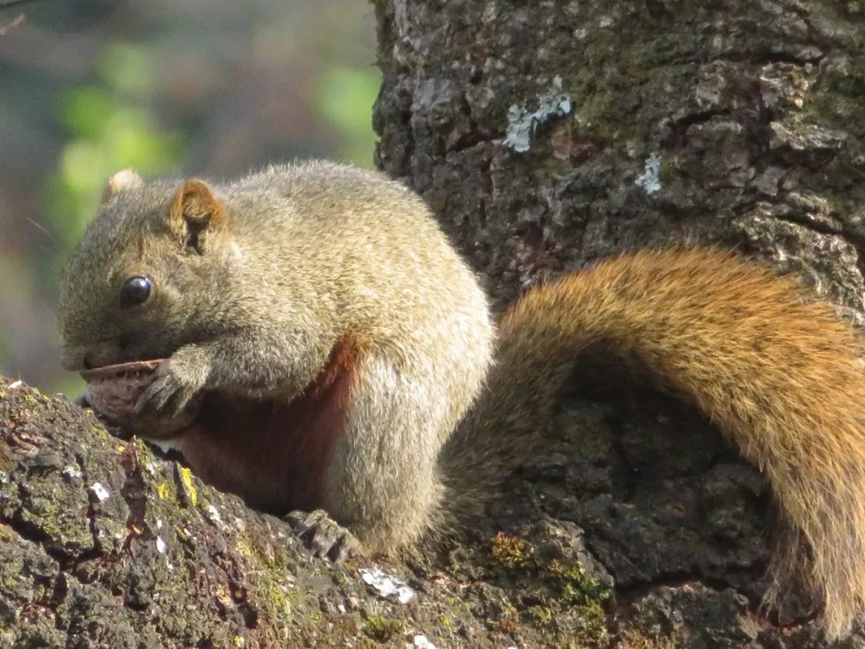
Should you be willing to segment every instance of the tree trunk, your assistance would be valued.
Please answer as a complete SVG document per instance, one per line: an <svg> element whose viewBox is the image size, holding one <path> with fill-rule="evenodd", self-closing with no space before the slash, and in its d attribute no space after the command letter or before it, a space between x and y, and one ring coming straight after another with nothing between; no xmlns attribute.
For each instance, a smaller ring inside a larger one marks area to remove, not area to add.
<svg viewBox="0 0 865 649"><path fill-rule="evenodd" d="M138 442L112 438L93 418L62 398L51 399L26 386L0 378L0 647L513 647L824 647L806 592L795 592L783 610L765 616L757 609L771 530L770 498L757 471L740 463L712 426L679 403L635 388L582 390L562 405L544 453L527 461L494 508L454 543L427 547L400 563L358 557L337 568L309 556L283 521L251 511ZM377 1L384 86L376 110L380 166L420 190L502 305L541 275L572 269L620 250L685 240L733 246L800 274L859 320L863 279L858 260L865 130L863 42L865 10L859 2L665 3L487 2ZM842 646L865 642L859 635Z"/></svg>
<svg viewBox="0 0 865 649"><path fill-rule="evenodd" d="M521 287L546 274L576 268L623 250L690 241L734 247L801 274L860 318L864 284L856 250L863 240L865 180L865 6L860 2L769 0L754 3L651 0L644 2L459 2L396 0L378 3L380 56L385 81L376 107L375 124L381 138L377 153L379 167L421 193L501 302L513 298Z"/></svg>
<svg viewBox="0 0 865 649"><path fill-rule="evenodd" d="M443 227L472 262L501 309L531 283L627 250L687 243L733 248L799 277L837 305L843 317L863 323L865 182L865 4L858 2L787 0L695 2L652 0L644 2L459 2L390 0L377 2L383 87L375 109L378 166L420 192L439 217ZM820 617L806 591L794 588L780 610L765 612L758 607L774 524L768 490L757 471L741 463L712 427L679 405L636 388L595 388L567 401L552 429L548 454L530 461L498 510L529 518L532 507L584 539L588 551L615 586L604 628L625 646L643 646L635 638L676 647L739 646L823 646L813 623ZM536 611L524 590L500 593L522 622L541 630L550 646L566 646L574 630Z"/></svg>

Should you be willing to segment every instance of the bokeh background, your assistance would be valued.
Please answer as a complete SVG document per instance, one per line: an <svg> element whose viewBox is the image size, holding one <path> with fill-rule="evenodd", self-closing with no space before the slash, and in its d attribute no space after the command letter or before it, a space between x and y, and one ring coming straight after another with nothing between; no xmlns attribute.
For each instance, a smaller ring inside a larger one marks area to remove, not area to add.
<svg viewBox="0 0 865 649"><path fill-rule="evenodd" d="M77 378L60 370L55 312L59 275L65 255L95 212L104 182L114 171L129 166L144 174L196 173L219 177L241 174L268 163L303 157L325 157L371 167L374 141L370 115L380 79L376 63L373 6L363 0L174 0L121 1L117 0L42 1L0 10L0 373L19 378L48 392L75 393L81 388Z"/></svg>

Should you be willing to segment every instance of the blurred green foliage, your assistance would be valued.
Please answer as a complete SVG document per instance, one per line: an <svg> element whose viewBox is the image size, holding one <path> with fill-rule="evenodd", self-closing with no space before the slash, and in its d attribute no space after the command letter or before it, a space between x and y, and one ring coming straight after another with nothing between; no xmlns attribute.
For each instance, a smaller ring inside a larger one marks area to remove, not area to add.
<svg viewBox="0 0 865 649"><path fill-rule="evenodd" d="M177 170L181 165L186 148L184 134L178 130L167 131L159 126L158 119L147 106L152 88L152 65L149 52L142 47L116 43L106 48L97 83L73 87L64 92L58 105L58 119L68 129L69 139L63 149L58 170L46 178L44 196L45 206L65 244L72 243L80 237L86 224L96 211L105 180L120 168L129 167L145 175L165 174Z"/></svg>
<svg viewBox="0 0 865 649"><path fill-rule="evenodd" d="M376 139L371 127L371 108L377 96L380 85L380 74L376 69L362 70L340 66L327 68L319 78L314 98L315 106L341 137L342 141L341 146L343 159L364 166L372 167L372 158L370 154L374 147Z"/></svg>
<svg viewBox="0 0 865 649"><path fill-rule="evenodd" d="M146 176L194 173L227 178L267 164L302 157L328 157L371 168L375 139L370 116L381 78L374 64L373 14L369 4L353 0L313 3L302 0L253 0L240 4L223 0L183 3L137 3L130 0L96 0L92 3L35 3L26 9L26 20L0 39L0 282L0 373L18 376L47 390L79 391L77 379L59 369L59 338L53 319L62 260L96 212L105 181L115 172L127 166Z"/></svg>

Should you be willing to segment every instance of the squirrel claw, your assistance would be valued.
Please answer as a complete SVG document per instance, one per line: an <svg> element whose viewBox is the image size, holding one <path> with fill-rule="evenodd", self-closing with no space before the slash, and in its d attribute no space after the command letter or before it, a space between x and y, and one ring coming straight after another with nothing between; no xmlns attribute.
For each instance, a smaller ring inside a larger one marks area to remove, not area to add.
<svg viewBox="0 0 865 649"><path fill-rule="evenodd" d="M328 559L334 563L340 563L356 552L361 545L349 530L336 522L323 510L315 510L311 512L294 511L289 513L285 518L294 530L297 536L311 551L315 557Z"/></svg>
<svg viewBox="0 0 865 649"><path fill-rule="evenodd" d="M139 398L133 410L134 415L153 414L175 416L181 413L188 405L192 394L192 390L187 389L176 374L167 367L164 372L162 368L157 372L155 377Z"/></svg>

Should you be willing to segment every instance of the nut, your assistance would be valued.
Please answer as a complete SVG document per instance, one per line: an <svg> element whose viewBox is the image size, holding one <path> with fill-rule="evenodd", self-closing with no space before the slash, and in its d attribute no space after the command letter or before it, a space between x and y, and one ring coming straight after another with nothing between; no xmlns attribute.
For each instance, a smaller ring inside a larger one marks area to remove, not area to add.
<svg viewBox="0 0 865 649"><path fill-rule="evenodd" d="M186 409L180 416L171 418L155 418L135 415L133 411L138 399L154 378L154 373L165 360L139 361L107 366L82 371L80 374L87 384L86 397L89 404L102 420L112 425L143 433L145 437L165 437L176 433L190 424L196 415L197 408L193 406Z"/></svg>

